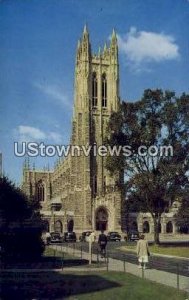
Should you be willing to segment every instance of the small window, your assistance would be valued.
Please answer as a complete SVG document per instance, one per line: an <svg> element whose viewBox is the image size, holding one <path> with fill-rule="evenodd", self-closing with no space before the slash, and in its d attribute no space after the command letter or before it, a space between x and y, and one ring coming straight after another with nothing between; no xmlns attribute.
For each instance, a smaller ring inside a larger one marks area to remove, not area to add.
<svg viewBox="0 0 189 300"><path fill-rule="evenodd" d="M106 74L103 74L102 77L102 107L106 108L107 106L107 83Z"/></svg>
<svg viewBox="0 0 189 300"><path fill-rule="evenodd" d="M97 78L96 73L93 73L92 78L92 106L95 107L97 106L98 95L98 91Z"/></svg>

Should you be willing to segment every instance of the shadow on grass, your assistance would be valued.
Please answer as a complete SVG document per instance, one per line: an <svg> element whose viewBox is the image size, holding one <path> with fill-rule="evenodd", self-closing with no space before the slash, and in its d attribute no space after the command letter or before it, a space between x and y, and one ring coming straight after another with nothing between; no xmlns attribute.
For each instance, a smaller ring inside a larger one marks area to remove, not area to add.
<svg viewBox="0 0 189 300"><path fill-rule="evenodd" d="M189 245L189 241L161 241L159 245L162 247L188 247Z"/></svg>
<svg viewBox="0 0 189 300"><path fill-rule="evenodd" d="M13 262L15 261L10 262L2 263L1 267L3 268L1 269L61 269L65 267L72 267L83 266L88 264L88 260L84 259L71 258L65 258L58 257L46 256L36 261L29 261Z"/></svg>
<svg viewBox="0 0 189 300"><path fill-rule="evenodd" d="M26 271L27 272L22 273L18 273L2 272L0 276L1 283L0 288L0 299L4 300L13 299L25 300L36 299L57 299L66 297L74 295L83 294L93 292L100 291L117 287L120 287L121 285L115 282L107 280L99 275L82 275L62 274L53 271L49 272L34 272L30 273Z"/></svg>

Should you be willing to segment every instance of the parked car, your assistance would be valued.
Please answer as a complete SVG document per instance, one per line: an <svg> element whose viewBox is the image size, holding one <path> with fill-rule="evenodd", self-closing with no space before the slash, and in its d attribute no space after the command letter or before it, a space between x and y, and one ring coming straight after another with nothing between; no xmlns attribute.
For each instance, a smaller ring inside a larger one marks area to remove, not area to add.
<svg viewBox="0 0 189 300"><path fill-rule="evenodd" d="M124 236L125 241L135 241L139 240L139 232L137 231L129 231L125 237Z"/></svg>
<svg viewBox="0 0 189 300"><path fill-rule="evenodd" d="M75 232L65 232L64 235L64 242L76 242L76 236Z"/></svg>
<svg viewBox="0 0 189 300"><path fill-rule="evenodd" d="M61 234L57 232L51 232L49 236L47 238L47 244L56 243L62 243L63 240Z"/></svg>
<svg viewBox="0 0 189 300"><path fill-rule="evenodd" d="M107 236L107 240L110 241L121 241L121 235L117 232L109 232Z"/></svg>
<svg viewBox="0 0 189 300"><path fill-rule="evenodd" d="M80 241L83 242L88 242L89 241L89 237L92 232L93 231L84 231L86 232L82 232L81 236L79 238Z"/></svg>

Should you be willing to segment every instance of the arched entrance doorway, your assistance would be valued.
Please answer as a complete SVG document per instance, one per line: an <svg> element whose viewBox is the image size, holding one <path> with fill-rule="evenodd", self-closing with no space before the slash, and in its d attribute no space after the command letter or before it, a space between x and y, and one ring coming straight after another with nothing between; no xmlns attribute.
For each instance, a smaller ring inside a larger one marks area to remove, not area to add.
<svg viewBox="0 0 189 300"><path fill-rule="evenodd" d="M97 231L99 231L103 230L103 231L107 230L108 226L108 213L106 208L102 207L101 207L97 209L96 214L96 221L95 219L96 223L95 226Z"/></svg>
<svg viewBox="0 0 189 300"><path fill-rule="evenodd" d="M171 221L169 221L166 225L166 232L169 233L173 233L173 225Z"/></svg>
<svg viewBox="0 0 189 300"><path fill-rule="evenodd" d="M146 220L143 224L143 233L149 233L150 229L149 222L147 221Z"/></svg>
<svg viewBox="0 0 189 300"><path fill-rule="evenodd" d="M68 221L67 219L67 231L69 232L73 232L74 225L74 221L71 217Z"/></svg>
<svg viewBox="0 0 189 300"><path fill-rule="evenodd" d="M50 230L50 228L48 220L44 220L43 223L43 231L45 232L49 232Z"/></svg>
<svg viewBox="0 0 189 300"><path fill-rule="evenodd" d="M55 222L55 231L54 229L55 232L62 233L62 228L63 230L62 226L63 228L62 224L63 223L59 220Z"/></svg>
<svg viewBox="0 0 189 300"><path fill-rule="evenodd" d="M138 226L136 221L134 221L131 225L131 230L136 231L138 231Z"/></svg>

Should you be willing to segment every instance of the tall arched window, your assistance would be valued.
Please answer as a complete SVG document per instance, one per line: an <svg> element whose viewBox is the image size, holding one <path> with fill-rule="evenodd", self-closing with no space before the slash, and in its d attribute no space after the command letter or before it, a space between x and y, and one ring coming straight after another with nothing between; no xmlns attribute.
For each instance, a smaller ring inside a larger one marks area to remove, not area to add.
<svg viewBox="0 0 189 300"><path fill-rule="evenodd" d="M107 83L106 74L103 74L102 77L102 107L107 107Z"/></svg>
<svg viewBox="0 0 189 300"><path fill-rule="evenodd" d="M103 191L105 194L106 190L106 176L104 176L103 181Z"/></svg>
<svg viewBox="0 0 189 300"><path fill-rule="evenodd" d="M92 106L95 107L97 106L98 92L97 78L96 73L93 73L92 78Z"/></svg>
<svg viewBox="0 0 189 300"><path fill-rule="evenodd" d="M93 188L94 196L96 196L97 192L97 177L96 174L93 178Z"/></svg>
<svg viewBox="0 0 189 300"><path fill-rule="evenodd" d="M44 201L45 199L45 189L44 184L40 181L37 186L37 197L38 201Z"/></svg>

